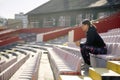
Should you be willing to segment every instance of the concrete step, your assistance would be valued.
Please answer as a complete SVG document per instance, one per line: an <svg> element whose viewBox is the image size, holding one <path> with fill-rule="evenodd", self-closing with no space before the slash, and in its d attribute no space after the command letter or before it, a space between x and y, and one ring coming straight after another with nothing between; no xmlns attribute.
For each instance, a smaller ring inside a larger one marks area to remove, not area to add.
<svg viewBox="0 0 120 80"><path fill-rule="evenodd" d="M80 76L76 75L60 75L58 80L82 80L84 79Z"/></svg>
<svg viewBox="0 0 120 80"><path fill-rule="evenodd" d="M89 76L94 80L120 80L120 74L117 73L113 71L106 68L89 68Z"/></svg>
<svg viewBox="0 0 120 80"><path fill-rule="evenodd" d="M48 54L43 53L41 59L39 69L38 80L54 80L54 76L49 62L48 55Z"/></svg>
<svg viewBox="0 0 120 80"><path fill-rule="evenodd" d="M108 61L107 64L107 68L116 72L120 74L120 61Z"/></svg>
<svg viewBox="0 0 120 80"><path fill-rule="evenodd" d="M74 75L60 75L58 80L92 80L90 77L86 76Z"/></svg>
<svg viewBox="0 0 120 80"><path fill-rule="evenodd" d="M93 79L87 76L85 76L84 75L83 80L93 80Z"/></svg>

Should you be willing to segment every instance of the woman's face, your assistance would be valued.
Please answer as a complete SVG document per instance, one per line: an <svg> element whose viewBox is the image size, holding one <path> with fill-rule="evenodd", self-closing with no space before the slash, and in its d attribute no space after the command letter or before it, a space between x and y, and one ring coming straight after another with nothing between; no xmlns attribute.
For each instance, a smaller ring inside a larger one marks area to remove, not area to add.
<svg viewBox="0 0 120 80"><path fill-rule="evenodd" d="M88 30L88 25L82 24L81 29L85 32L89 31Z"/></svg>

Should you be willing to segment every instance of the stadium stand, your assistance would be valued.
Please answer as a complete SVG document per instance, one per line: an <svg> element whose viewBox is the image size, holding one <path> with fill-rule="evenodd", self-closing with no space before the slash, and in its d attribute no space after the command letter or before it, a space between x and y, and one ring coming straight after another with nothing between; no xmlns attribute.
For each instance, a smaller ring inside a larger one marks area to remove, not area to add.
<svg viewBox="0 0 120 80"><path fill-rule="evenodd" d="M30 44L20 44L16 46L12 49L15 51L21 52L21 54L26 55L30 54L29 55L30 57L28 59L24 64L24 65L20 67L22 68L19 68L15 74L9 79L12 80L16 80L14 79L19 80L37 80L38 78L38 74L40 62L41 54L42 56L40 49L35 48L31 47L30 48Z"/></svg>
<svg viewBox="0 0 120 80"><path fill-rule="evenodd" d="M113 29L105 33L101 33L100 35L104 38L102 39L106 42L108 53L107 51L107 55L91 55L91 59L93 59L90 61L95 61L90 63L94 63L93 66L97 65L95 66L100 67L106 67L106 62L109 60L120 60L120 53L119 55L120 47L120 38L119 34L120 30L118 27L117 29ZM102 63L99 62L103 61L102 62Z"/></svg>
<svg viewBox="0 0 120 80"><path fill-rule="evenodd" d="M54 40L49 42L43 43L36 43L36 42L32 44L29 43L25 44L20 44L12 46L9 46L9 47L2 50L4 48L1 48L0 57L1 57L0 64L0 80L9 80L11 77L11 80L26 80L28 79L33 80L37 80L38 76L38 72L40 63L41 55L42 55L41 52L46 53L49 53L46 55L48 55L52 69L54 74L55 80L71 80L69 79L78 80L119 80L120 78L120 53L119 55L120 49L120 30L119 26L120 26L119 22L120 16L120 12L118 15L118 13L114 15L109 17L109 18L102 19L97 23L96 21L95 25L97 26L98 31L104 40L106 42L108 51L107 55L94 55L90 54L91 57L90 57L92 65L93 66L89 68L89 73L88 71L89 76L87 75L83 75L82 72L81 68L82 62L82 58L79 51L79 48L74 47L75 45L70 44L70 47L69 45L63 46L63 43L67 41L68 36L65 36L70 31L72 30L76 31L74 33L74 41L78 40L82 38L83 43L85 40L86 39L82 37L86 36L81 32L80 27L69 28L65 28L58 30L53 31L45 33L44 32L45 36L44 41L52 40ZM1 36L0 46L5 46L6 48L6 44L13 43L19 40L19 38L18 36L14 36L10 38L6 36L7 37L3 37L4 35ZM30 37L30 38L29 40L26 40L28 43L31 38L30 43L32 40L36 35L37 34L30 31L31 35L27 35L30 33L20 33L20 35L21 37L26 39ZM14 75L14 74L17 70L18 74L21 69L19 68L23 65L27 65L27 67L21 70L24 72L18 75ZM11 33L8 33L12 31L11 30L9 32L9 30L5 32L5 35L16 33L16 31ZM62 46L60 45L54 44L54 45L51 43L56 43L59 42L62 44ZM63 38L61 39L57 37L64 36ZM21 31L17 30L19 31L17 32L23 32ZM41 51L40 53L39 51L40 49ZM49 43L50 45L46 44ZM2 34L1 32L0 36ZM53 35L56 34L55 36ZM54 39L57 38L59 39Z"/></svg>
<svg viewBox="0 0 120 80"><path fill-rule="evenodd" d="M3 64L0 65L0 73L6 69L11 65L17 61L17 58L13 58Z"/></svg>
<svg viewBox="0 0 120 80"><path fill-rule="evenodd" d="M20 29L19 32L19 34L20 32L19 37L26 42L29 42L36 41L36 35L38 34L45 33L56 30L63 29L65 27L53 27L51 28L32 28L24 29Z"/></svg>
<svg viewBox="0 0 120 80"><path fill-rule="evenodd" d="M120 67L119 61L109 61L108 60L107 65L106 67L108 68L91 68L89 69L89 73L90 77L94 80L119 80L120 78L120 76L119 71L112 70L114 69L119 70L119 65ZM118 65L116 67L112 67L115 65Z"/></svg>
<svg viewBox="0 0 120 80"><path fill-rule="evenodd" d="M72 28L70 27L65 28L61 29L48 32L40 34L37 35L37 42L43 42L51 40L59 37L67 35L68 33Z"/></svg>
<svg viewBox="0 0 120 80"><path fill-rule="evenodd" d="M10 79L11 80L16 80L14 79L21 80L37 80L38 78L38 74L40 62L41 54L39 54L35 55L34 57L32 57L27 61L26 62L24 65L28 65L27 66L23 68L21 74L19 71L19 75L17 75Z"/></svg>
<svg viewBox="0 0 120 80"><path fill-rule="evenodd" d="M4 40L1 40L0 42L0 46L3 46L11 44L16 42L20 40L18 36L14 37L10 37Z"/></svg>
<svg viewBox="0 0 120 80"><path fill-rule="evenodd" d="M120 26L118 22L119 20L119 14L115 14L117 15L112 16L109 18L103 19L105 20L100 20L100 22L98 24L96 23L98 30L98 32L102 32L102 31L105 33L100 33L100 34L103 38L107 45L108 52L107 55L91 55L91 63L93 63L92 66L95 67L106 67L108 62L112 60L113 61L119 61L120 56L119 53L120 49L119 44L120 46L119 42L120 44L119 39L120 41L119 34L119 26ZM119 79L120 77L120 75L115 72L107 70L108 69L100 68L101 69L97 68L92 68L96 73L94 76L94 73L93 72L91 78L94 80L99 80L97 79L101 80L105 80L103 79L107 80L108 77L108 80L110 79L110 78L114 80L115 79ZM97 73L99 73L99 75L100 75L102 76L96 76L99 78L98 79L94 77ZM107 73L104 75L102 75L102 72L101 74L100 70L104 72L105 73ZM103 27L105 26L105 29L100 28L100 26L104 26ZM107 23L111 22L112 22L112 25L107 24ZM90 69L90 74L91 76L91 67ZM68 52L69 50L70 49L66 49ZM64 77L67 76L69 75L64 75ZM116 74L114 75L112 77L112 74ZM85 39L84 37L83 42ZM103 76L105 76L105 77L100 77ZM81 35L84 36L84 34ZM62 80L64 80L63 77ZM101 24L103 25L98 25ZM60 77L62 76L61 74ZM64 49L65 51L65 47ZM108 75L107 77L106 75ZM117 74L117 78L116 76ZM78 28L77 29L78 31ZM114 29L115 28L117 29ZM106 32L107 31L109 32ZM77 38L76 39L77 41Z"/></svg>
<svg viewBox="0 0 120 80"><path fill-rule="evenodd" d="M81 57L80 50L78 47L76 47L78 48L74 47L67 45L69 46L59 45L55 45L58 47L69 52L74 55Z"/></svg>
<svg viewBox="0 0 120 80"><path fill-rule="evenodd" d="M120 53L120 44L119 39L120 41L119 33L120 29L119 28L115 28L115 29L108 30L108 32L100 33L100 34L106 43L108 52L107 55L96 55L90 54L91 57L90 57L92 65L93 66L89 68L89 70L88 74L90 76L85 79L85 75L84 78L82 75L82 77L79 75L74 75L76 76L70 75L61 75L59 76L59 80L64 80L73 79L71 78L78 80L119 80L120 78L120 74L118 73L120 73L119 69L120 63L119 65L120 56L119 51ZM74 51L76 50L77 52L77 47L75 50L74 48L74 44L73 47L71 45L69 46L69 42L68 45L69 47L63 46L56 46L62 49L70 52L77 55L78 56L80 56L76 54L80 54ZM84 38L82 38L82 42L85 42L86 39Z"/></svg>
<svg viewBox="0 0 120 80"><path fill-rule="evenodd" d="M8 34L12 33L17 30L11 29L6 29L8 30L4 30L0 31L0 37L5 35Z"/></svg>
<svg viewBox="0 0 120 80"><path fill-rule="evenodd" d="M118 28L114 28L116 29L109 30L108 32L100 33L101 36L105 42L106 43L108 52L107 55L96 55L90 54L91 56L91 62L93 67L106 67L106 64L108 60L120 60L120 54L119 56L120 46L119 48L120 44L120 37L119 32L120 34L120 29ZM81 42L85 42L86 40L86 38L82 38Z"/></svg>
<svg viewBox="0 0 120 80"><path fill-rule="evenodd" d="M15 29L6 29L1 31L0 32L0 47L3 48L1 47L6 48L3 46L8 46L14 44L21 39L19 37L17 34L19 30Z"/></svg>
<svg viewBox="0 0 120 80"><path fill-rule="evenodd" d="M0 80L6 80L10 79L10 78L21 66L29 57L29 55L25 56L23 58L12 64L3 71L0 73ZM6 64L5 66L7 66Z"/></svg>
<svg viewBox="0 0 120 80"><path fill-rule="evenodd" d="M81 69L80 70L81 62L81 58L68 52L61 49L57 47L53 47L53 49L48 49L49 56L51 65L55 76L55 79L58 80L59 75L64 75L62 74L67 75L78 75L82 73L80 73Z"/></svg>

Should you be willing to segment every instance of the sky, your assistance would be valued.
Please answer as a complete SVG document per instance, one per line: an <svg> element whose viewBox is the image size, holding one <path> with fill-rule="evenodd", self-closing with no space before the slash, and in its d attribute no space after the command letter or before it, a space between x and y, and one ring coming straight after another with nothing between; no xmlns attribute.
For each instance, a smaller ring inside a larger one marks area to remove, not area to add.
<svg viewBox="0 0 120 80"><path fill-rule="evenodd" d="M4 18L8 18L6 19L10 18L14 18L15 13L16 14L19 14L21 12L25 13L24 14L30 11L43 4L47 2L48 1L50 0L0 0L0 16Z"/></svg>

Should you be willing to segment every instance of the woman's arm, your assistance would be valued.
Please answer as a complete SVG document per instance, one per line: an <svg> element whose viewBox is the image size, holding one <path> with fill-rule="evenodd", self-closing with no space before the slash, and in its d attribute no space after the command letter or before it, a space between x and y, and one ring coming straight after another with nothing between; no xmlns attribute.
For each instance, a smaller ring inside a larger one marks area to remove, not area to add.
<svg viewBox="0 0 120 80"><path fill-rule="evenodd" d="M80 41L77 41L75 42L76 46L80 46Z"/></svg>

